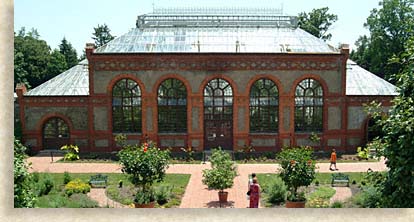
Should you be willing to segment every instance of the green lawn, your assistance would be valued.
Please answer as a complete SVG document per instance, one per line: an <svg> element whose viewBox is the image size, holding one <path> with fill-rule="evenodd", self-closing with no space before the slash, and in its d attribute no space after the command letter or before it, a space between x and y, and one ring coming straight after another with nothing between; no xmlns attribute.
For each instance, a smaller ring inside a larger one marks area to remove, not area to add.
<svg viewBox="0 0 414 222"><path fill-rule="evenodd" d="M49 174L53 181L54 185L49 194L38 197L36 206L40 208L87 208L98 207L97 203L89 198L86 194L75 194L69 197L64 194L64 184L63 182L64 174L60 173ZM169 202L161 206L157 205L156 207L161 207L165 208L179 206L186 187L189 181L190 175L182 174L167 174L164 180L164 182L155 184L156 187L163 185L172 187L172 193ZM108 176L108 180L107 195L112 199L120 202L124 204L131 204L133 197L123 197L122 195L126 193L121 190L133 188L126 175L117 173L106 174L103 174ZM81 174L70 173L72 180L78 178L87 184L91 176L96 174L91 173ZM37 173L39 176L39 185L44 179L46 173ZM118 186L121 179L123 181L124 189L119 189Z"/></svg>
<svg viewBox="0 0 414 222"><path fill-rule="evenodd" d="M161 206L156 203L156 208L166 208L177 207L180 205L182 197L184 193L190 178L190 174L167 174L163 182L154 184L154 188L156 189L161 186L168 186L172 188L172 192L170 196L170 200L165 204ZM124 184L122 189L118 187L118 182L114 183L110 183L107 189L107 195L112 199L125 205L129 205L133 203L134 196L135 192L135 188L130 182L124 174L124 177L117 180L122 179Z"/></svg>

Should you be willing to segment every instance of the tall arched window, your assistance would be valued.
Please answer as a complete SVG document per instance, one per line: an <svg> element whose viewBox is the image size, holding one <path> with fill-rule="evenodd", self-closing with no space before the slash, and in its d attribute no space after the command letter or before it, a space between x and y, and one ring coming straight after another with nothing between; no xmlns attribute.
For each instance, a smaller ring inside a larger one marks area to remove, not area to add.
<svg viewBox="0 0 414 222"><path fill-rule="evenodd" d="M208 149L214 148L219 146L224 149L232 149L233 145L233 90L231 85L227 81L223 79L218 78L212 80L205 86L204 93L204 123L205 141L204 146Z"/></svg>
<svg viewBox="0 0 414 222"><path fill-rule="evenodd" d="M142 128L141 105L141 91L139 85L134 81L130 79L121 79L114 85L112 93L112 110L113 128L113 132L122 133L138 133L142 132Z"/></svg>
<svg viewBox="0 0 414 222"><path fill-rule="evenodd" d="M187 132L187 94L185 86L180 80L176 79L167 79L160 84L158 91L158 131L161 133L183 133Z"/></svg>
<svg viewBox="0 0 414 222"><path fill-rule="evenodd" d="M258 79L252 86L250 93L250 132L257 133L276 133L278 130L278 90L276 84L272 81L268 79Z"/></svg>
<svg viewBox="0 0 414 222"><path fill-rule="evenodd" d="M60 149L61 146L66 145L70 143L69 139L70 135L69 128L66 122L62 119L58 117L57 117L49 119L44 125L43 128L43 145L44 149Z"/></svg>
<svg viewBox="0 0 414 222"><path fill-rule="evenodd" d="M323 129L323 91L322 87L319 82L313 79L306 79L301 81L296 88L295 95L295 132L321 132Z"/></svg>

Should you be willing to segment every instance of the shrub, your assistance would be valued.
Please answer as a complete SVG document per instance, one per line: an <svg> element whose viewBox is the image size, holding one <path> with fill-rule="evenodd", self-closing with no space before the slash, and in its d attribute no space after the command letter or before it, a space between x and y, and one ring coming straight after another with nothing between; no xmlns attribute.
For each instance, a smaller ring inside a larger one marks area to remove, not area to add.
<svg viewBox="0 0 414 222"><path fill-rule="evenodd" d="M128 174L130 180L134 185L139 187L136 197L137 203L148 203L153 201L153 194L152 187L155 182L162 182L165 176L165 172L168 167L168 165L170 158L170 150L161 150L152 142L147 143L143 143L141 146L135 145L136 146L125 145L121 151L118 154L122 168L122 172ZM126 144L121 141L121 143Z"/></svg>
<svg viewBox="0 0 414 222"><path fill-rule="evenodd" d="M30 178L30 174L28 173L28 169L29 165L26 161L26 147L21 144L20 141L15 139L14 142L14 201L14 208L30 208L34 206L36 200L35 195L32 191Z"/></svg>
<svg viewBox="0 0 414 222"><path fill-rule="evenodd" d="M156 199L158 204L161 205L167 203L171 196L172 191L172 187L168 186L159 186L155 191L155 199Z"/></svg>
<svg viewBox="0 0 414 222"><path fill-rule="evenodd" d="M63 184L65 184L65 185L71 181L72 179L69 173L65 171L63 177Z"/></svg>
<svg viewBox="0 0 414 222"><path fill-rule="evenodd" d="M304 186L310 185L315 178L315 163L312 159L313 150L309 147L301 147L299 148L283 148L278 157L281 165L280 176L284 182L287 186L290 193L287 198L291 201L304 201L303 195L298 194L298 188Z"/></svg>
<svg viewBox="0 0 414 222"><path fill-rule="evenodd" d="M360 159L365 159L367 160L369 156L369 152L368 148L366 148L362 149L361 147L357 147L357 157Z"/></svg>
<svg viewBox="0 0 414 222"><path fill-rule="evenodd" d="M279 204L285 202L287 197L287 187L282 180L278 177L276 177L276 179L271 181L266 187L266 192L268 195L268 202L272 203L273 204Z"/></svg>
<svg viewBox="0 0 414 222"><path fill-rule="evenodd" d="M336 202L332 203L331 208L343 208L343 203L339 201L334 201Z"/></svg>
<svg viewBox="0 0 414 222"><path fill-rule="evenodd" d="M44 190L42 194L45 195L49 194L49 193L52 189L54 186L54 182L52 176L50 174L46 174L44 175L43 184L45 189Z"/></svg>
<svg viewBox="0 0 414 222"><path fill-rule="evenodd" d="M64 161L68 160L71 161L78 160L79 158L79 150L78 146L74 145L65 145L60 148L60 149L66 152L65 156L64 154Z"/></svg>
<svg viewBox="0 0 414 222"><path fill-rule="evenodd" d="M356 198L354 202L359 206L365 208L380 208L382 205L382 194L378 189L373 186L365 186Z"/></svg>
<svg viewBox="0 0 414 222"><path fill-rule="evenodd" d="M307 202L306 203L306 207L311 208L328 208L329 206L329 198L328 200L320 197L315 197L317 198L309 198Z"/></svg>
<svg viewBox="0 0 414 222"><path fill-rule="evenodd" d="M39 181L39 177L40 177L38 172L34 172L33 174L32 172L32 180L34 183L38 183Z"/></svg>
<svg viewBox="0 0 414 222"><path fill-rule="evenodd" d="M139 189L135 196L134 201L135 203L140 204L147 204L151 202L155 201L155 196L154 192L152 188L148 188L144 190L140 189Z"/></svg>
<svg viewBox="0 0 414 222"><path fill-rule="evenodd" d="M212 155L210 159L212 167L212 169L203 170L203 181L202 179L203 184L207 185L209 189L219 190L221 193L225 189L231 188L234 183L234 179L236 176L236 172L235 168L234 163L231 159L230 155L224 151L220 147L217 149L213 149Z"/></svg>
<svg viewBox="0 0 414 222"><path fill-rule="evenodd" d="M188 162L194 161L194 151L192 147L190 146L186 147L188 148L181 148L181 149L185 154L185 158L187 162Z"/></svg>
<svg viewBox="0 0 414 222"><path fill-rule="evenodd" d="M90 191L91 188L89 184L83 182L79 179L74 179L76 180L70 181L67 185L66 183L65 189L65 193L69 196L70 196L75 193L83 193L85 194Z"/></svg>

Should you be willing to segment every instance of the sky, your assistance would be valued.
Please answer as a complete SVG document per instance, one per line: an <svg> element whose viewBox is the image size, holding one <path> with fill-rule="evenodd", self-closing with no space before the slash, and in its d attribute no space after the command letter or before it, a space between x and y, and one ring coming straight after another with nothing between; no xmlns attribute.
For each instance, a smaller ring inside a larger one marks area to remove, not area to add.
<svg viewBox="0 0 414 222"><path fill-rule="evenodd" d="M45 40L52 49L57 48L64 36L73 46L80 55L86 44L94 42L92 38L93 28L105 23L111 30L111 34L115 36L120 36L135 27L137 16L142 14L151 13L154 7L231 7L276 8L283 8L284 15L296 15L302 12L309 12L314 8L329 7L329 12L338 15L338 20L331 28L330 32L333 36L329 44L336 46L342 43L349 44L353 49L355 42L359 36L370 33L363 26L372 9L378 7L378 0L268 0L192 0L69 0L15 0L14 7L15 11L14 18L14 28L16 32L23 26L28 30L34 28L38 30L41 39Z"/></svg>

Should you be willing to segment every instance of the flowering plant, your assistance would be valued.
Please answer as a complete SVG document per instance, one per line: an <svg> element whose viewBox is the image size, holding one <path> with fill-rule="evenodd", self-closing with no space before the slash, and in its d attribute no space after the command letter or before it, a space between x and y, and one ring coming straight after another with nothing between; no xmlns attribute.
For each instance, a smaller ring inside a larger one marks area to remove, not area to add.
<svg viewBox="0 0 414 222"><path fill-rule="evenodd" d="M79 158L79 150L78 146L74 145L65 145L60 148L60 149L66 152L65 156L64 154L64 161L69 160L69 161L78 160Z"/></svg>
<svg viewBox="0 0 414 222"><path fill-rule="evenodd" d="M298 188L302 186L306 186L310 185L315 178L315 163L312 159L313 150L309 147L301 147L297 148L283 148L282 151L278 154L278 158L280 161L281 167L280 172L280 176L284 182L287 186L290 193L287 198L291 201L304 201L305 199L303 195L299 191L298 193Z"/></svg>
<svg viewBox="0 0 414 222"><path fill-rule="evenodd" d="M153 198L152 186L154 182L159 182L163 181L165 174L170 158L170 150L161 150L157 147L155 143L149 142L148 143L144 143L139 146L137 145L132 146L127 144L118 154L119 159L122 167L122 172L128 174L131 182L133 184L139 188L136 196L140 197L141 201L139 202L147 203L151 202Z"/></svg>
<svg viewBox="0 0 414 222"><path fill-rule="evenodd" d="M181 149L185 154L186 152L186 161L189 162L194 160L193 154L194 156L194 151L192 147L190 146L186 147L188 148L181 148Z"/></svg>

